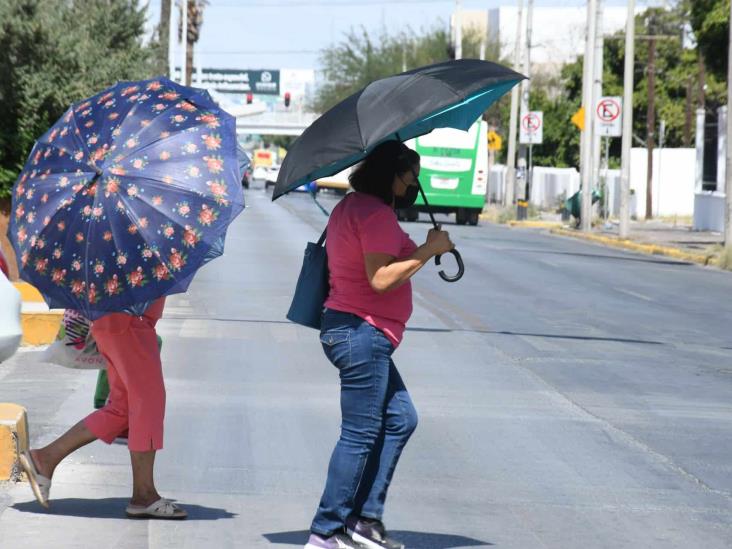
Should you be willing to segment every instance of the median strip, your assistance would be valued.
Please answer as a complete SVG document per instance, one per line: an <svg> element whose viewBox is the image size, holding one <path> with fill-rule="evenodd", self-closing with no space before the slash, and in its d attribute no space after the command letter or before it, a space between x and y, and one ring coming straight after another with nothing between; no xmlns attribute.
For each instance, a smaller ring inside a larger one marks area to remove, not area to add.
<svg viewBox="0 0 732 549"><path fill-rule="evenodd" d="M20 481L22 476L18 458L19 453L26 451L29 445L27 414L25 408L16 404L8 403L0 403L0 481Z"/></svg>
<svg viewBox="0 0 732 549"><path fill-rule="evenodd" d="M40 292L30 284L23 282L17 282L13 284L20 293L22 298L21 323L23 334L22 345L43 345L52 343L55 339L58 332L63 315L63 309L49 309Z"/></svg>

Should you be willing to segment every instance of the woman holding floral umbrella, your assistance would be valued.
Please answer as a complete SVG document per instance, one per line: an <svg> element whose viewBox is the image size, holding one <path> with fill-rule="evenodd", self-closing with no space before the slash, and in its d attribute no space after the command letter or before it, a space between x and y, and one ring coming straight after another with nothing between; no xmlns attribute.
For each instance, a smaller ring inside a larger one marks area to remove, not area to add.
<svg viewBox="0 0 732 549"><path fill-rule="evenodd" d="M74 309L93 321L91 332L107 363L110 388L109 402L46 446L25 452L20 458L38 501L48 508L51 479L58 464L73 451L97 439L109 443L127 431L133 478L132 497L126 511L130 518L184 519L187 512L158 493L153 478L154 455L163 447L165 389L155 327L163 312L166 295L185 291L199 268L222 253L227 226L243 209L235 119L219 108L205 91L189 88L161 78L140 82L123 82L73 106L35 145L13 191L13 215L8 234L18 256L20 276L38 288L50 306Z"/></svg>

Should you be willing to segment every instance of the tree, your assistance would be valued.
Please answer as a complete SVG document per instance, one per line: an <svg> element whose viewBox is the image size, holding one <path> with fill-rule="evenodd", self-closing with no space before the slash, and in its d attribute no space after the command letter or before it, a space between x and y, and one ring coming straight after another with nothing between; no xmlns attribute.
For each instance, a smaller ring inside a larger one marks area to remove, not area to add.
<svg viewBox="0 0 732 549"><path fill-rule="evenodd" d="M185 81L186 85L190 86L192 81L192 75L194 68L194 48L200 37L200 33L203 22L203 15L204 7L208 4L208 0L186 0L187 10L186 54L186 70Z"/></svg>
<svg viewBox="0 0 732 549"><path fill-rule="evenodd" d="M364 28L351 30L345 34L342 41L325 49L321 54L321 61L325 83L318 90L311 108L317 112L322 112L364 87L372 81L418 67L448 60L450 51L450 34L441 24L419 34L410 29L395 35L390 35L384 29L374 36ZM481 37L477 30L470 29L463 33L463 56L467 58L478 58L480 49ZM491 43L486 46L486 58L490 60L498 60L498 44Z"/></svg>
<svg viewBox="0 0 732 549"><path fill-rule="evenodd" d="M700 51L704 58L707 68L720 80L726 80L728 52L730 5L728 0L687 0L690 20Z"/></svg>
<svg viewBox="0 0 732 549"><path fill-rule="evenodd" d="M169 75L170 71L168 53L168 48L171 30L170 25L170 20L172 5L172 0L161 0L161 4L160 19L157 30L157 36L160 47L157 52L157 56L161 70L161 74Z"/></svg>
<svg viewBox="0 0 732 549"><path fill-rule="evenodd" d="M156 67L152 62L151 48L142 43L146 13L136 0L0 0L0 75L0 119L4 122L0 128L0 198L6 197L35 140L64 113L70 104L120 80L151 77Z"/></svg>
<svg viewBox="0 0 732 549"><path fill-rule="evenodd" d="M685 108L690 76L697 74L697 51L683 46L682 33L688 17L685 5L680 3L669 9L651 8L636 17L636 42L633 102L633 132L638 144L644 143L647 132L648 82L647 78L648 36L657 35L655 107L657 120L665 120L666 128L665 145L669 147L683 147L686 118ZM575 62L565 65L558 81L536 82L532 88L531 109L544 111L544 144L534 147L534 160L537 165L556 166L579 166L579 132L569 121L581 104L582 60L581 55ZM603 95L623 96L624 30L604 39ZM713 108L723 98L723 90L711 75L708 79L707 97ZM612 139L610 152L611 163L618 164L620 155L620 139Z"/></svg>

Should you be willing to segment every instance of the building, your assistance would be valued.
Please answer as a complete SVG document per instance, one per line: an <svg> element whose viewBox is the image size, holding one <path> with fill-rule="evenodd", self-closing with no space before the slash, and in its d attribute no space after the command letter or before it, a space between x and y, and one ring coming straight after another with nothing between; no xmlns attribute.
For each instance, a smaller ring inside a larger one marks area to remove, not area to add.
<svg viewBox="0 0 732 549"><path fill-rule="evenodd" d="M577 57L584 54L587 17L586 6L574 7L533 7L533 18L531 62L533 73L551 76L557 75L564 64L575 61ZM514 58L514 51L516 42L517 20L517 6L505 6L488 10L464 10L461 15L463 29L475 28L482 32L484 28L489 42L499 43L501 59L511 62ZM624 28L626 19L627 9L623 7L605 6L599 24L603 35L608 36ZM526 11L524 7L524 20L522 34L525 35ZM454 29L454 15L452 19Z"/></svg>

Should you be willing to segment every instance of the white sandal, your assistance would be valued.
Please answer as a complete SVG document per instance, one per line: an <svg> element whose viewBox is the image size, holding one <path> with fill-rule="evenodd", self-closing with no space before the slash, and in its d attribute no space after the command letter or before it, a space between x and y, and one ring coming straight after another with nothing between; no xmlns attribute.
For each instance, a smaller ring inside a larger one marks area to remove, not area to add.
<svg viewBox="0 0 732 549"><path fill-rule="evenodd" d="M19 455L19 460L21 465L28 477L34 494L38 502L45 508L49 509L49 497L52 480L38 473L30 451L26 450Z"/></svg>
<svg viewBox="0 0 732 549"><path fill-rule="evenodd" d="M128 505L126 509L126 514L128 518L145 519L157 519L180 520L187 518L187 512L173 502L165 498L161 498L147 507Z"/></svg>

